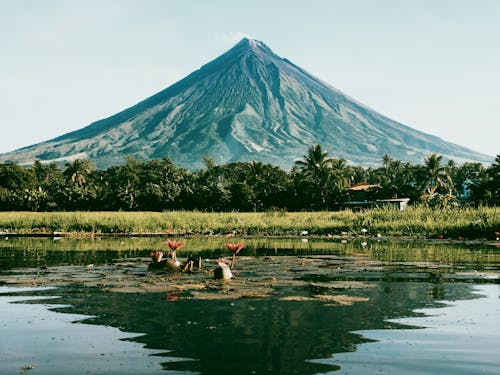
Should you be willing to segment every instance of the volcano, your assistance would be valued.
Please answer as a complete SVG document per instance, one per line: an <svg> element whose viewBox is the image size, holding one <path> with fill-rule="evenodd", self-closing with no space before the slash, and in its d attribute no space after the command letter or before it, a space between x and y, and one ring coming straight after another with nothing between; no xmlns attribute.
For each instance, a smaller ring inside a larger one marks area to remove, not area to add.
<svg viewBox="0 0 500 375"><path fill-rule="evenodd" d="M154 158L170 157L176 165L193 170L203 166L203 156L212 158L219 163L255 160L273 164L288 169L307 152L307 148L318 143L333 157L345 159L351 163L365 165L379 165L384 154L403 161L420 162L432 152L457 161L491 162L493 158L416 130L390 119L358 102L289 61L276 55L263 42L245 38L228 51L176 83L128 109L57 138L0 155L0 162L14 161L25 165L36 160L62 162L85 158L93 161L98 169L124 163L128 154L142 160Z"/></svg>

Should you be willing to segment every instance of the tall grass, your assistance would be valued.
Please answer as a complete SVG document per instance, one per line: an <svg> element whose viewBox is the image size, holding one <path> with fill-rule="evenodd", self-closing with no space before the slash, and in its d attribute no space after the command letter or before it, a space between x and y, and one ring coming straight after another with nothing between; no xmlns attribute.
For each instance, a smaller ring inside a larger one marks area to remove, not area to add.
<svg viewBox="0 0 500 375"><path fill-rule="evenodd" d="M401 212L390 208L357 212L348 211L332 212L283 212L245 213L234 212L228 213L208 213L192 211L154 212L54 212L44 213L22 212L0 212L0 232L27 234L62 232L77 235L122 234L153 233L181 235L188 234L223 234L234 233L238 235L298 235L305 230L310 235L339 235L345 232L355 235L362 234L361 229L367 229L366 235L403 236L433 236L475 238L495 238L495 232L500 231L500 208L464 208L449 210L436 210L420 207L413 207Z"/></svg>

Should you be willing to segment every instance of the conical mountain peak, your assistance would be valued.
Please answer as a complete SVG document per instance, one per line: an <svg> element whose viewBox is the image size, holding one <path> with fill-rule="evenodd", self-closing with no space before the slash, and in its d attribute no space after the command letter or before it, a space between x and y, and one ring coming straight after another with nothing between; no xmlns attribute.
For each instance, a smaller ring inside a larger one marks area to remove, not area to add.
<svg viewBox="0 0 500 375"><path fill-rule="evenodd" d="M270 58L275 58L280 59L280 57L274 54L272 50L264 43L258 40L245 37L232 48L225 53L221 57L228 55L232 57L243 58L251 57Z"/></svg>
<svg viewBox="0 0 500 375"><path fill-rule="evenodd" d="M357 102L285 59L278 56L264 43L254 39L244 38L225 53L171 86L134 106L112 116L46 142L26 147L0 156L0 162L9 160L21 163L31 163L35 160L63 162L77 158L88 158L102 168L124 163L126 154L141 159L169 157L179 166L195 169L203 166L203 155L214 158L219 163L256 160L290 168L296 160L302 157L310 146L320 143L332 156L365 165L379 164L384 153L403 161L420 162L431 152L460 161L492 162L492 158L402 125Z"/></svg>
<svg viewBox="0 0 500 375"><path fill-rule="evenodd" d="M261 48L265 50L269 50L270 52L270 48L261 41L254 39L246 37L243 37L235 46L235 47L250 48L254 50Z"/></svg>

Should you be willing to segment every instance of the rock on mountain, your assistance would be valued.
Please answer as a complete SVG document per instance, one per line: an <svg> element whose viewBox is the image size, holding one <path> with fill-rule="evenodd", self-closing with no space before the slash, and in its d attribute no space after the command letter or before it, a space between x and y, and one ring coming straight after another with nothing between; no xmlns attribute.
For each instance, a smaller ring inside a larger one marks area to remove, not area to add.
<svg viewBox="0 0 500 375"><path fill-rule="evenodd" d="M0 161L32 162L36 160L61 162L78 158L88 158L101 168L124 163L127 154L143 159L169 156L178 166L194 169L203 166L202 155L214 158L218 163L257 160L289 168L306 153L308 146L319 143L334 157L365 165L380 164L384 153L404 161L421 162L429 153L437 153L459 161L491 162L492 158L411 128L390 119L356 101L287 60L276 55L262 42L245 38L227 52L166 89L126 110L78 130L45 142L26 147L0 156Z"/></svg>

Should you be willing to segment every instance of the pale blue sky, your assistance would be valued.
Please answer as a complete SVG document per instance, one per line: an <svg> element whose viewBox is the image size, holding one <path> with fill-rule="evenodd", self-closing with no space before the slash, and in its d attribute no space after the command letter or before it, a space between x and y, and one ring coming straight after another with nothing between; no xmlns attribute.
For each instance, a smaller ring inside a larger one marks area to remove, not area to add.
<svg viewBox="0 0 500 375"><path fill-rule="evenodd" d="M182 0L123 0L119 1L93 0L0 0L0 103L1 123L0 152L5 152L58 136L120 111L165 88L233 46L242 36L249 36L264 42L279 55L287 58L333 86L381 113L412 127L491 155L500 154L500 0L431 0L427 1L385 0L232 1Z"/></svg>

